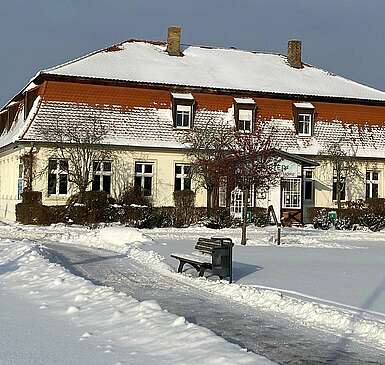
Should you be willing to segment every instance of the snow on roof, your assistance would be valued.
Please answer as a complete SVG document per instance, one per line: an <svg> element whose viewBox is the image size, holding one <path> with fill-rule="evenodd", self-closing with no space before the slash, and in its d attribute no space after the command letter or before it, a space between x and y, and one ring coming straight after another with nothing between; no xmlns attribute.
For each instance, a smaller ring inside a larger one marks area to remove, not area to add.
<svg viewBox="0 0 385 365"><path fill-rule="evenodd" d="M296 108L311 109L315 109L314 105L310 103L306 102L301 102L303 103L294 103L294 105Z"/></svg>
<svg viewBox="0 0 385 365"><path fill-rule="evenodd" d="M255 104L255 101L251 98L234 98L234 101L238 104Z"/></svg>
<svg viewBox="0 0 385 365"><path fill-rule="evenodd" d="M369 87L330 73L321 69L305 64L302 69L297 69L290 66L285 56L274 54L228 49L188 46L184 49L182 57L171 56L165 51L166 45L142 41L128 41L114 48L96 52L70 62L42 71L41 74L47 74L148 83L249 91L270 93L335 97L385 101L385 92Z"/></svg>
<svg viewBox="0 0 385 365"><path fill-rule="evenodd" d="M194 100L194 98L192 94L190 93L171 93L173 98L177 99Z"/></svg>

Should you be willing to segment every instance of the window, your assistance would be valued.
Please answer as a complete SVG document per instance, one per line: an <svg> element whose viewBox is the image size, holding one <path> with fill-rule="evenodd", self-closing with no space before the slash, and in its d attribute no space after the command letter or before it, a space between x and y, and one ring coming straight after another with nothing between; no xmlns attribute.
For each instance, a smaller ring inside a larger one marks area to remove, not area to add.
<svg viewBox="0 0 385 365"><path fill-rule="evenodd" d="M304 189L304 199L307 200L312 200L313 198L313 171L309 170L305 170Z"/></svg>
<svg viewBox="0 0 385 365"><path fill-rule="evenodd" d="M239 109L238 112L238 130L242 132L249 133L252 131L253 110L247 109Z"/></svg>
<svg viewBox="0 0 385 365"><path fill-rule="evenodd" d="M111 185L112 165L112 161L93 161L93 172L92 191L104 191L110 194L111 192Z"/></svg>
<svg viewBox="0 0 385 365"><path fill-rule="evenodd" d="M48 165L48 195L66 195L68 192L68 161L55 159L50 159Z"/></svg>
<svg viewBox="0 0 385 365"><path fill-rule="evenodd" d="M191 166L183 164L176 164L175 167L175 185L174 187L175 191L184 190L191 190Z"/></svg>
<svg viewBox="0 0 385 365"><path fill-rule="evenodd" d="M176 108L176 128L190 128L192 111L192 107L188 105L177 105Z"/></svg>
<svg viewBox="0 0 385 365"><path fill-rule="evenodd" d="M377 171L367 171L366 174L366 199L373 198L378 198L379 194L379 172Z"/></svg>
<svg viewBox="0 0 385 365"><path fill-rule="evenodd" d="M22 163L19 164L18 178L17 195L17 199L19 200L22 198L21 195L23 193L24 185L24 167Z"/></svg>
<svg viewBox="0 0 385 365"><path fill-rule="evenodd" d="M292 178L290 179L282 179L282 207L284 208L301 209L301 178Z"/></svg>
<svg viewBox="0 0 385 365"><path fill-rule="evenodd" d="M153 168L153 163L146 163L136 162L135 165L135 177L134 186L139 187L143 190L144 196L152 196L152 190Z"/></svg>
<svg viewBox="0 0 385 365"><path fill-rule="evenodd" d="M346 199L346 181L345 177L341 177L340 188L340 200L343 201ZM335 201L337 200L337 181L336 172L334 171L333 181L332 200Z"/></svg>
<svg viewBox="0 0 385 365"><path fill-rule="evenodd" d="M194 96L190 93L171 93L172 97L174 127L180 129L188 129L192 127L193 118L194 102Z"/></svg>
<svg viewBox="0 0 385 365"><path fill-rule="evenodd" d="M306 136L310 136L312 133L312 114L308 113L306 114L298 114L298 131L299 135Z"/></svg>

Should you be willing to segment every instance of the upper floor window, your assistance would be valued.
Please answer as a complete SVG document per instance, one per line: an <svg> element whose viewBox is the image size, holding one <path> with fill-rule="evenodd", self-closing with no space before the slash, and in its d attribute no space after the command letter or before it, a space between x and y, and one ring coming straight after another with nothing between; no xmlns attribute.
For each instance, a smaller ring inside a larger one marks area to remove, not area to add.
<svg viewBox="0 0 385 365"><path fill-rule="evenodd" d="M314 113L315 109L312 103L304 102L306 103L294 103L294 119L296 124L296 128L299 136L313 136Z"/></svg>
<svg viewBox="0 0 385 365"><path fill-rule="evenodd" d="M373 198L378 198L379 194L379 172L377 171L366 171L366 199Z"/></svg>
<svg viewBox="0 0 385 365"><path fill-rule="evenodd" d="M60 159L49 159L48 168L48 195L66 195L68 192L68 161Z"/></svg>
<svg viewBox="0 0 385 365"><path fill-rule="evenodd" d="M93 170L92 191L104 191L110 194L111 192L111 187L112 165L112 161L93 161Z"/></svg>
<svg viewBox="0 0 385 365"><path fill-rule="evenodd" d="M174 127L180 129L188 129L192 127L193 120L194 104L194 97L189 93L184 94L182 93L172 93L172 101L173 113Z"/></svg>
<svg viewBox="0 0 385 365"><path fill-rule="evenodd" d="M191 106L185 105L177 105L176 108L176 128L190 128L191 122L192 113L192 109Z"/></svg>
<svg viewBox="0 0 385 365"><path fill-rule="evenodd" d="M243 132L248 133L252 132L252 124L253 114L253 110L241 109L239 109L238 129L239 131Z"/></svg>
<svg viewBox="0 0 385 365"><path fill-rule="evenodd" d="M307 136L311 136L312 134L312 114L298 114L298 134L300 135Z"/></svg>
<svg viewBox="0 0 385 365"><path fill-rule="evenodd" d="M253 123L255 114L255 110L256 106L254 100L250 98L234 98L234 110L236 126L237 130L241 132L247 133L251 133L253 130Z"/></svg>
<svg viewBox="0 0 385 365"><path fill-rule="evenodd" d="M175 191L184 190L191 190L191 167L190 165L182 164L176 164L175 167Z"/></svg>
<svg viewBox="0 0 385 365"><path fill-rule="evenodd" d="M144 196L152 196L152 192L153 172L153 163L148 163L136 162L135 165L135 178L134 183L135 187L137 187L141 188L144 194Z"/></svg>

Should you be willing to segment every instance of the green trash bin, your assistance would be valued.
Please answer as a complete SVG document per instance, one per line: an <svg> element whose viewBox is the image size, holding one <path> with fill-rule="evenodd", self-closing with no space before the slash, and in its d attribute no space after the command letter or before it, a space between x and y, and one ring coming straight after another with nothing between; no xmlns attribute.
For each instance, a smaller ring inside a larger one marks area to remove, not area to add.
<svg viewBox="0 0 385 365"><path fill-rule="evenodd" d="M248 210L247 213L247 221L248 223L252 223L253 221L253 212L250 210Z"/></svg>
<svg viewBox="0 0 385 365"><path fill-rule="evenodd" d="M336 221L337 217L337 212L335 211L329 211L328 213L328 217L330 221L334 223Z"/></svg>

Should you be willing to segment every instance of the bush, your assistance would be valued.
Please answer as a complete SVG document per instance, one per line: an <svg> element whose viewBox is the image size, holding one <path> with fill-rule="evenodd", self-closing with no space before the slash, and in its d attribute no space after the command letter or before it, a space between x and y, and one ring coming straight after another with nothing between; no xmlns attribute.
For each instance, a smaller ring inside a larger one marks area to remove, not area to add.
<svg viewBox="0 0 385 365"><path fill-rule="evenodd" d="M332 225L332 221L329 219L328 214L329 210L327 209L319 209L318 207L318 211L316 211L313 218L313 222L314 228L325 230L328 230Z"/></svg>
<svg viewBox="0 0 385 365"><path fill-rule="evenodd" d="M190 190L182 190L178 191L175 191L173 195L174 199L176 219L175 222L176 226L181 227L190 225L192 222L194 217L195 199L195 193Z"/></svg>
<svg viewBox="0 0 385 365"><path fill-rule="evenodd" d="M122 192L117 200L118 204L125 206L133 206L131 205L140 206L145 206L149 207L151 205L150 200L146 197L144 195L143 190L139 187L131 186Z"/></svg>
<svg viewBox="0 0 385 365"><path fill-rule="evenodd" d="M256 227L263 227L268 225L270 224L269 219L266 208L255 207L254 209L253 207L253 221Z"/></svg>
<svg viewBox="0 0 385 365"><path fill-rule="evenodd" d="M22 224L41 225L46 225L50 224L50 216L48 211L48 207L40 204L34 204L20 203L16 205L16 220Z"/></svg>
<svg viewBox="0 0 385 365"><path fill-rule="evenodd" d="M365 203L366 207L362 212L359 218L359 223L363 226L368 228L373 231L379 231L385 228L385 198L377 198L375 199L368 199Z"/></svg>
<svg viewBox="0 0 385 365"><path fill-rule="evenodd" d="M38 191L25 191L21 194L22 198L22 202L28 204L42 204L42 193Z"/></svg>

